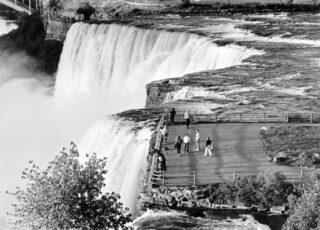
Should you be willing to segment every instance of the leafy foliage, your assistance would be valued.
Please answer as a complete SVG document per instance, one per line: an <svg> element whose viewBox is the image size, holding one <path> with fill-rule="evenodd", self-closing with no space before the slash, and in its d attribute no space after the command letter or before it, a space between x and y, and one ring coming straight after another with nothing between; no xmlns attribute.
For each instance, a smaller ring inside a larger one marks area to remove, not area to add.
<svg viewBox="0 0 320 230"><path fill-rule="evenodd" d="M209 198L210 202L214 203L216 202L221 203L234 204L238 204L246 206L251 206L253 205L263 207L277 206L284 205L288 204L288 196L292 194L292 198L300 196L300 191L297 186L295 186L291 183L287 182L285 176L279 173L267 173L262 175L256 176L241 176L237 177L235 181L223 183L219 185L212 185L207 193Z"/></svg>
<svg viewBox="0 0 320 230"><path fill-rule="evenodd" d="M291 214L283 227L283 230L301 230L299 229L308 230L313 230L320 229L320 171L316 171L309 177L307 182L304 185L302 190L303 190L302 196L298 198L296 197L290 198L291 202L290 209Z"/></svg>
<svg viewBox="0 0 320 230"><path fill-rule="evenodd" d="M125 224L130 221L132 215L128 213L128 209L123 207L122 203L118 202L120 195L113 193L102 193L102 189L104 185L104 177L107 172L105 169L106 163L106 158L99 159L96 154L86 155L86 161L83 165L79 161L79 153L75 146L72 142L72 146L67 152L64 147L63 151L50 162L48 167L43 171L32 161L30 161L31 167L24 170L22 178L28 181L27 185L25 189L18 189L15 193L11 193L17 198L17 203L13 205L15 209L13 216L18 217L15 223L18 228L24 227L28 227L32 229L99 229L125 229Z"/></svg>

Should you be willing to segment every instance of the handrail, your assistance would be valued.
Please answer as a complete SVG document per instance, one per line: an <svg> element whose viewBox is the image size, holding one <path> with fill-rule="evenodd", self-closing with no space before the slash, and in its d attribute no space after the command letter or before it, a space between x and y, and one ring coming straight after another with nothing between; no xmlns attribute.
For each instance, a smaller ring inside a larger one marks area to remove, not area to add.
<svg viewBox="0 0 320 230"><path fill-rule="evenodd" d="M191 114L193 119L193 123L208 123L231 122L238 122L253 123L257 122L262 123L268 123L272 122L279 123L279 122L284 123L296 122L315 123L320 123L320 113L287 113L265 112L261 112L257 113L251 112L232 112L228 113L221 113L203 114L199 113L195 114ZM178 122L183 120L183 114L177 114L175 120Z"/></svg>
<svg viewBox="0 0 320 230"><path fill-rule="evenodd" d="M157 169L158 163L158 158L154 153L152 157L152 158L150 174L149 173L148 188L149 193L154 185L159 184L156 182L154 182L154 180L159 181L163 181L164 179L164 172L160 171ZM156 132L156 139L154 149L159 150L161 150L161 134L160 130L162 127L164 123L164 115L163 115L160 120L157 127ZM159 177L160 175L160 179Z"/></svg>
<svg viewBox="0 0 320 230"><path fill-rule="evenodd" d="M212 176L215 179L216 183L220 183L228 181L232 181L236 180L237 177L241 175L256 176L261 175L265 175L268 173L272 173L272 171L245 170L247 171L232 171L214 172L208 173L210 172L194 171L190 171L183 173L166 172L166 177L169 181L169 179L180 178L185 178L186 181L181 183L185 186L206 185L210 183L202 183L197 181L197 177L200 177L207 173L212 174ZM283 170L275 171L281 173L285 176L287 181L303 181L308 173L310 173L314 171L313 169L302 169L298 171L290 170ZM168 186L178 186L175 184L171 184L167 182L165 185Z"/></svg>

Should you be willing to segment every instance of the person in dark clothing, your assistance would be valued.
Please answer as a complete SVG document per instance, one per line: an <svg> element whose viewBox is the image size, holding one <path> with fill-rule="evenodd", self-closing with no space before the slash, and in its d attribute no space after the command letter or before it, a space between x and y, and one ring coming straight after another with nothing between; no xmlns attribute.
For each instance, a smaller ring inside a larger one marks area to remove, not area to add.
<svg viewBox="0 0 320 230"><path fill-rule="evenodd" d="M171 125L174 125L174 123L176 112L174 108L172 108L170 112L170 121Z"/></svg>
<svg viewBox="0 0 320 230"><path fill-rule="evenodd" d="M177 153L180 157L181 151L181 149L183 141L179 135L176 139L175 146L177 150Z"/></svg>
<svg viewBox="0 0 320 230"><path fill-rule="evenodd" d="M191 119L190 121L190 114L188 110L186 110L184 116L184 117L186 121L187 130L188 129L189 129Z"/></svg>
<svg viewBox="0 0 320 230"><path fill-rule="evenodd" d="M212 142L209 137L208 137L206 141L206 147L204 157L206 157L209 153L210 157L212 157L212 153L211 148L212 150L212 144L211 146Z"/></svg>

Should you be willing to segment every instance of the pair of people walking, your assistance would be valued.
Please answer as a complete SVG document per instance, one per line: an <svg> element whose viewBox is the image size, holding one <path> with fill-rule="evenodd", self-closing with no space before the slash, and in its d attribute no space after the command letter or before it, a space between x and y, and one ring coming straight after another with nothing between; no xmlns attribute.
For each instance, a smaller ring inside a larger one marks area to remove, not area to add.
<svg viewBox="0 0 320 230"><path fill-rule="evenodd" d="M207 136L206 145L204 156L206 157L209 153L210 156L212 156L212 142L209 136L208 138ZM200 149L200 134L199 129L197 129L195 137L196 147L196 151L199 151Z"/></svg>
<svg viewBox="0 0 320 230"><path fill-rule="evenodd" d="M180 136L177 136L175 143L175 147L177 150L177 154L180 155L181 155L181 152L182 144L184 144L184 153L189 153L190 141L191 141L189 136L187 133L183 138L182 140Z"/></svg>

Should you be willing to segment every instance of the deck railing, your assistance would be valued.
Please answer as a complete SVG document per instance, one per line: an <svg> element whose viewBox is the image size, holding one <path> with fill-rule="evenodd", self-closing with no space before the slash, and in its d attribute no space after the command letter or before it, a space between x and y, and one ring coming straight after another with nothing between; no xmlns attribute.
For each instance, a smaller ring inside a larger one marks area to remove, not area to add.
<svg viewBox="0 0 320 230"><path fill-rule="evenodd" d="M256 113L252 112L239 113L233 112L229 113L225 113L217 114L219 113L211 114L203 114L199 113L195 114L191 114L192 122L195 123L222 123L226 122L235 123L320 123L320 113L283 113L261 112ZM175 120L178 122L184 122L183 114L178 114Z"/></svg>
<svg viewBox="0 0 320 230"><path fill-rule="evenodd" d="M233 181L240 176L249 176L256 177L259 175L264 176L269 173L274 173L271 171L218 171L186 171L184 172L167 172L163 181L162 185L170 187L171 186L193 186L213 184L217 183L221 183L229 181ZM306 169L302 170L291 170L285 171L283 170L275 171L280 173L285 176L286 180L292 182L300 182L304 181L307 175L314 171L311 169ZM175 183L169 181L175 181L177 178L180 184ZM202 178L210 178L210 181L206 181Z"/></svg>
<svg viewBox="0 0 320 230"><path fill-rule="evenodd" d="M164 177L164 172L159 169L158 167L159 163L158 160L158 156L155 154L153 154L152 159L150 172L149 177L148 186L148 190L151 191L152 187L155 185L163 184L164 186L164 181L165 175ZM161 129L165 121L164 120L164 116L162 116L158 124L156 131L156 139L154 149L159 150L161 150L162 140L160 129Z"/></svg>

